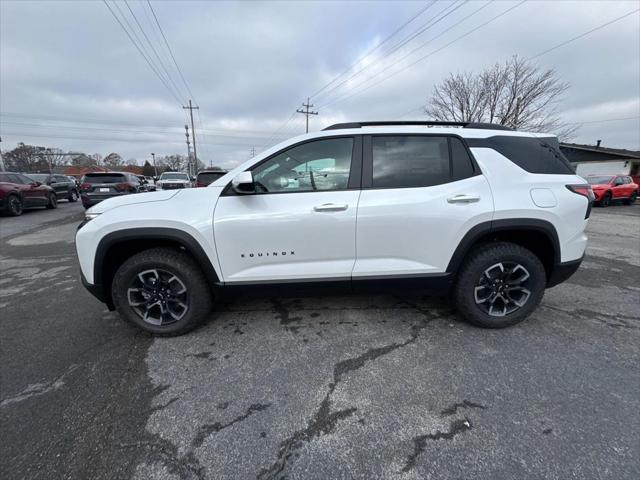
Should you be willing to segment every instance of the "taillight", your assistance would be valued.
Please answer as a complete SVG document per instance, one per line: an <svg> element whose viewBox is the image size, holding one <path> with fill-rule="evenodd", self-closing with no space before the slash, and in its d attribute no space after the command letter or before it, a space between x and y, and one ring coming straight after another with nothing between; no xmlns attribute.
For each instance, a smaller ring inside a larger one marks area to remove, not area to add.
<svg viewBox="0 0 640 480"><path fill-rule="evenodd" d="M589 218L592 206L595 199L595 196L592 189L591 185L585 184L579 184L575 185L566 185L567 188L574 193L583 196L588 199L588 207L584 218L586 219Z"/></svg>
<svg viewBox="0 0 640 480"><path fill-rule="evenodd" d="M196 181L196 187L206 187L206 184L202 183L198 181L197 183Z"/></svg>
<svg viewBox="0 0 640 480"><path fill-rule="evenodd" d="M129 184L125 183L118 183L114 185L114 187L115 189L120 192L126 192L128 189L129 191Z"/></svg>
<svg viewBox="0 0 640 480"><path fill-rule="evenodd" d="M565 185L569 190L575 193L586 197L590 201L594 201L595 197L591 186L589 185L579 184L581 185Z"/></svg>
<svg viewBox="0 0 640 480"><path fill-rule="evenodd" d="M91 184L87 183L83 183L80 185L80 189L83 190L89 190L91 188Z"/></svg>

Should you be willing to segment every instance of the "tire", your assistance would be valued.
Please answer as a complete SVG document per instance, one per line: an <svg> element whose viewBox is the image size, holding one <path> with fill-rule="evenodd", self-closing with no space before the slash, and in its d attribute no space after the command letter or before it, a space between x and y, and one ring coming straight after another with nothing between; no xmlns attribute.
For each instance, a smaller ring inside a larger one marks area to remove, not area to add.
<svg viewBox="0 0 640 480"><path fill-rule="evenodd" d="M49 196L49 201L46 206L47 209L56 209L58 206L58 202L57 197L55 193L50 193Z"/></svg>
<svg viewBox="0 0 640 480"><path fill-rule="evenodd" d="M625 200L625 204L627 205L631 205L635 204L638 195L638 191L634 191L629 198L630 199Z"/></svg>
<svg viewBox="0 0 640 480"><path fill-rule="evenodd" d="M604 208L608 207L611 203L612 196L610 192L607 192L602 198L599 203L600 206Z"/></svg>
<svg viewBox="0 0 640 480"><path fill-rule="evenodd" d="M68 200L70 202L77 202L79 198L79 196L76 190L74 189L69 193Z"/></svg>
<svg viewBox="0 0 640 480"><path fill-rule="evenodd" d="M169 248L153 248L134 255L128 259L118 268L112 283L112 298L117 311L123 318L136 327L157 336L174 336L183 334L192 330L201 324L212 309L213 297L208 281L194 260L185 252ZM158 288L158 278L165 285Z"/></svg>
<svg viewBox="0 0 640 480"><path fill-rule="evenodd" d="M453 291L454 304L460 314L471 324L487 328L502 328L514 325L526 319L535 309L543 298L546 282L546 272L539 258L529 250L521 246L505 242L498 242L479 247L468 256L460 270ZM511 276L505 273L512 269ZM505 296L510 301L504 302Z"/></svg>
<svg viewBox="0 0 640 480"><path fill-rule="evenodd" d="M21 216L24 210L22 199L16 194L12 194L7 197L6 212L9 216Z"/></svg>

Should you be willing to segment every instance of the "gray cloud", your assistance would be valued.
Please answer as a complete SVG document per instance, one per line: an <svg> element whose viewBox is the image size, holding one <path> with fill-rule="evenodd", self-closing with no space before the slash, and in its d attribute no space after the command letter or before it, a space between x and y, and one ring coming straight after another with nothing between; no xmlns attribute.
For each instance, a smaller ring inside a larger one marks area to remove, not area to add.
<svg viewBox="0 0 640 480"><path fill-rule="evenodd" d="M157 2L152 3L200 109L199 156L208 163L230 166L247 158L252 147L259 149L290 116L301 101L327 83L424 6L425 2ZM94 153L119 152L124 158L148 159L150 153L184 153L185 112L151 71L102 2L38 2L0 1L0 96L2 149L11 148L20 141ZM311 123L314 130L336 121L363 119L393 119L413 109L405 118L420 118L419 107L424 104L434 84L450 72L478 70L516 54L529 57L638 7L636 1L618 2L531 1L410 68L402 70L410 61L437 49L516 2L494 2L373 81L357 86L393 61L379 58L391 41L368 59L369 68L333 93L324 92L313 101L318 105L362 91L354 96L328 105ZM567 121L579 122L640 116L640 46L638 13L535 60L542 67L556 69L560 77L572 85L560 109ZM601 138L606 146L640 149L640 120L632 120L584 124L574 141L589 143ZM153 28L146 2L129 1L186 100L187 94L157 33ZM425 42L484 4L473 0L399 50L398 55ZM407 35L433 14L454 4L439 1L397 36ZM296 115L281 132L282 137L303 132L303 115ZM361 91L396 70L401 72L373 88ZM128 14L125 3L117 4Z"/></svg>

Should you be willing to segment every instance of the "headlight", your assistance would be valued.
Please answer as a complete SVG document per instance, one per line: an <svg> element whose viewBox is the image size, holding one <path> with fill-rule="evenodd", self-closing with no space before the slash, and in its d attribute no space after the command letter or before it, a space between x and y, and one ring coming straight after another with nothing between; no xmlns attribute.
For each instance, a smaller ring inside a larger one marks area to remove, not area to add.
<svg viewBox="0 0 640 480"><path fill-rule="evenodd" d="M87 222L95 218L101 214L97 213L85 213L85 222Z"/></svg>

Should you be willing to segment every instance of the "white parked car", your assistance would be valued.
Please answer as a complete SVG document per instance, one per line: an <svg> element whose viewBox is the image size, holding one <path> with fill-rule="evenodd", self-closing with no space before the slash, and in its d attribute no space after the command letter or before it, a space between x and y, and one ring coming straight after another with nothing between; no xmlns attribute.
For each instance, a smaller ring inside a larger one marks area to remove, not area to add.
<svg viewBox="0 0 640 480"><path fill-rule="evenodd" d="M540 302L545 290L572 276L581 263L587 240L584 232L594 196L589 185L572 171L553 136L520 132L489 124L438 124L434 122L372 122L335 125L324 130L290 139L237 167L205 188L166 190L106 200L89 210L75 240L84 284L95 295L131 323L154 334L173 335L188 331L203 321L222 292L256 286L267 292L267 286L304 284L316 289L329 284L353 288L375 286L411 288L440 293L451 290L454 307L471 323L486 327L504 327L524 320Z"/></svg>
<svg viewBox="0 0 640 480"><path fill-rule="evenodd" d="M192 187L192 183L190 178L188 174L181 172L163 172L156 183L155 181L155 186L157 190L164 190L177 189L188 188Z"/></svg>

